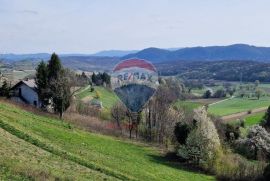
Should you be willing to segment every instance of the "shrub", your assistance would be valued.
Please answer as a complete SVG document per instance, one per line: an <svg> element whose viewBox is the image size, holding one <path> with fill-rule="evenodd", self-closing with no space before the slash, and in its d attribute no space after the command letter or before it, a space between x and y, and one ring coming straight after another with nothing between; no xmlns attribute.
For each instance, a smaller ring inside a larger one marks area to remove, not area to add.
<svg viewBox="0 0 270 181"><path fill-rule="evenodd" d="M270 129L270 106L269 106L261 122L261 124L264 128L269 129Z"/></svg>
<svg viewBox="0 0 270 181"><path fill-rule="evenodd" d="M90 92L94 92L95 88L94 90L94 87L91 87L90 90Z"/></svg>
<svg viewBox="0 0 270 181"><path fill-rule="evenodd" d="M95 97L93 98L100 99L101 96L99 91L95 91Z"/></svg>
<svg viewBox="0 0 270 181"><path fill-rule="evenodd" d="M205 98L207 99L211 97L212 93L210 90L208 90L204 93L203 98Z"/></svg>
<svg viewBox="0 0 270 181"><path fill-rule="evenodd" d="M265 169L263 175L265 180L270 180L270 164L268 164L268 165Z"/></svg>
<svg viewBox="0 0 270 181"><path fill-rule="evenodd" d="M207 170L212 169L215 158L217 153L220 148L220 142L218 134L216 129L212 121L207 117L207 113L205 109L206 108L200 108L194 111L194 120L196 120L196 128L191 131L188 135L185 145L180 145L178 149L178 154L179 156L188 160L193 163L197 164L203 168Z"/></svg>
<svg viewBox="0 0 270 181"><path fill-rule="evenodd" d="M215 98L219 98L226 97L226 93L224 89L220 89L216 91L213 96Z"/></svg>
<svg viewBox="0 0 270 181"><path fill-rule="evenodd" d="M226 150L224 151L219 153L215 163L214 170L214 171L217 176L218 180L226 180L235 181L244 180L242 181L249 180L256 180L262 177L266 164L263 162L253 162L246 159L237 154L231 153L230 151Z"/></svg>
<svg viewBox="0 0 270 181"><path fill-rule="evenodd" d="M230 141L238 139L240 135L240 130L238 125L228 124L226 124L225 131L226 141Z"/></svg>
<svg viewBox="0 0 270 181"><path fill-rule="evenodd" d="M236 150L240 153L249 158L252 157L250 158L261 160L269 159L270 157L270 133L269 133L262 127L258 125L254 125L249 129L247 137L243 139L240 139L235 142Z"/></svg>
<svg viewBox="0 0 270 181"><path fill-rule="evenodd" d="M191 130L191 127L186 123L178 122L175 127L174 132L176 139L178 142L178 143L182 144L186 144L186 140Z"/></svg>

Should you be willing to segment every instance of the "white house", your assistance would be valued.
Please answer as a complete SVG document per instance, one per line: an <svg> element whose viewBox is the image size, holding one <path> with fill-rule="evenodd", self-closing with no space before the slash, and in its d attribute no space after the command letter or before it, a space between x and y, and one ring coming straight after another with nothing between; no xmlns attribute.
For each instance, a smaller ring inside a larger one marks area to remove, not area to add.
<svg viewBox="0 0 270 181"><path fill-rule="evenodd" d="M37 91L37 86L34 79L30 79L28 80L24 80L19 82L15 85L13 86L11 90L13 91L13 95L12 95L11 99L16 101L32 105L38 107L42 106L41 105Z"/></svg>

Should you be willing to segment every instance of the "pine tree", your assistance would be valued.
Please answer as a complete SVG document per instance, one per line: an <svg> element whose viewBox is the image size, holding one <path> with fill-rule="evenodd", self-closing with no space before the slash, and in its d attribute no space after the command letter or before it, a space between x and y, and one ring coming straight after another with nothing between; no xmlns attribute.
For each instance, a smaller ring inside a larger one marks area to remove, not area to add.
<svg viewBox="0 0 270 181"><path fill-rule="evenodd" d="M50 82L52 79L56 79L58 75L62 68L61 62L57 54L53 53L50 60L49 59L48 66L48 78Z"/></svg>
<svg viewBox="0 0 270 181"><path fill-rule="evenodd" d="M97 77L95 73L93 73L91 79L92 79L92 83L96 84L97 80Z"/></svg>
<svg viewBox="0 0 270 181"><path fill-rule="evenodd" d="M48 80L48 69L46 64L43 60L38 66L36 69L36 77L35 81L37 85L38 94L42 104L42 107L46 107L49 103L50 95Z"/></svg>
<svg viewBox="0 0 270 181"><path fill-rule="evenodd" d="M7 97L9 96L10 87L9 87L7 82L6 79L3 83L1 88L0 89L0 96Z"/></svg>

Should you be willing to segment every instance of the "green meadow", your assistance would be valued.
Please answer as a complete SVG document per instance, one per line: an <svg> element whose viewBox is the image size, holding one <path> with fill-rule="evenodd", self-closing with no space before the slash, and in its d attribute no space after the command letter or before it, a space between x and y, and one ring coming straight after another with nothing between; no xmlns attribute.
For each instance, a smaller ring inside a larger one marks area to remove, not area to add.
<svg viewBox="0 0 270 181"><path fill-rule="evenodd" d="M261 97L259 100L255 98L254 99L246 98L235 98L226 100L216 104L210 105L208 111L209 109L209 112L215 115L223 116L246 111L258 108L267 107L270 105L270 97Z"/></svg>
<svg viewBox="0 0 270 181"><path fill-rule="evenodd" d="M34 180L31 178L40 178L46 180L60 179L61 180L155 180L191 180L216 180L213 176L188 171L178 163L167 160L157 148L119 139L111 137L92 133L80 130L64 121L34 114L23 110L7 103L0 102L0 166L0 177L9 180Z"/></svg>

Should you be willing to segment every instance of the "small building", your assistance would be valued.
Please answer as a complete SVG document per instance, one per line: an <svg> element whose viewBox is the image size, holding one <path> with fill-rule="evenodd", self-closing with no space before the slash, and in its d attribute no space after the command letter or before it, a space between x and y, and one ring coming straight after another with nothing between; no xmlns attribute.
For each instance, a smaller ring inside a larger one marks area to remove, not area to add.
<svg viewBox="0 0 270 181"><path fill-rule="evenodd" d="M34 79L31 79L27 80L23 80L19 82L11 88L12 92L11 100L16 100L14 101L19 102L35 106L36 107L40 107L41 105L37 91L37 86Z"/></svg>

